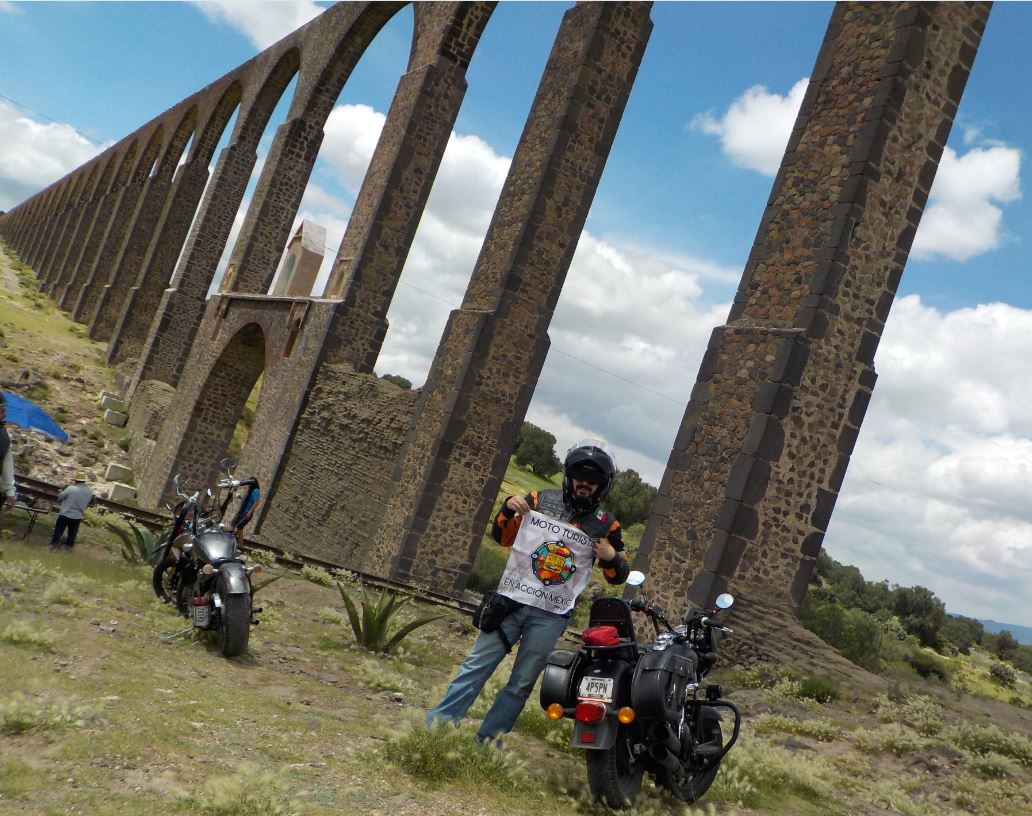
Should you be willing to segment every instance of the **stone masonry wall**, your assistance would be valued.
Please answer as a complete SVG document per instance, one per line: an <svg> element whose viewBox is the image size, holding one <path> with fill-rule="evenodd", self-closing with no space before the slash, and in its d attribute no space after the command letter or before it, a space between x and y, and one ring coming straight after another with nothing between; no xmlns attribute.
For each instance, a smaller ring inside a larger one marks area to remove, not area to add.
<svg viewBox="0 0 1032 816"><path fill-rule="evenodd" d="M268 544L358 569L365 556L355 554L356 548L364 548L372 536L377 510L391 486L390 468L402 444L419 391L402 389L373 375L356 373L347 365L324 365L316 384L311 388L293 440L284 457L281 474L268 501L268 508L257 535ZM383 564L371 571L386 575L389 565Z"/></svg>

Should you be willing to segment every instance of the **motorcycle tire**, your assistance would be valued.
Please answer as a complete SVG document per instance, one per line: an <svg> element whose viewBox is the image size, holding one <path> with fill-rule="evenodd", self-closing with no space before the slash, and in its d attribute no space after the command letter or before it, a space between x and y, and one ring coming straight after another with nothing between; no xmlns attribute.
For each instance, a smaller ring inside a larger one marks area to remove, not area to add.
<svg viewBox="0 0 1032 816"><path fill-rule="evenodd" d="M664 787L680 800L688 804L692 804L698 801L708 790L714 781L719 770L720 759L713 761L701 770L690 773L680 772L671 773L664 769L660 769L656 781ZM704 741L708 742L717 739L722 740L722 734L719 723L712 721L707 721L704 726Z"/></svg>
<svg viewBox="0 0 1032 816"><path fill-rule="evenodd" d="M229 594L223 578L219 576L216 586L222 605L218 623L216 639L218 650L224 657L236 657L247 651L249 637L251 614L251 600L248 594Z"/></svg>
<svg viewBox="0 0 1032 816"><path fill-rule="evenodd" d="M159 561L152 572L152 588L158 598L167 604L172 604L174 591L171 581L174 575L177 560L169 555Z"/></svg>
<svg viewBox="0 0 1032 816"><path fill-rule="evenodd" d="M613 809L619 810L631 807L641 788L645 762L641 755L635 759L631 751L633 742L631 731L622 725L618 731L615 744L608 750L590 750L586 751L587 774L590 790L595 799Z"/></svg>

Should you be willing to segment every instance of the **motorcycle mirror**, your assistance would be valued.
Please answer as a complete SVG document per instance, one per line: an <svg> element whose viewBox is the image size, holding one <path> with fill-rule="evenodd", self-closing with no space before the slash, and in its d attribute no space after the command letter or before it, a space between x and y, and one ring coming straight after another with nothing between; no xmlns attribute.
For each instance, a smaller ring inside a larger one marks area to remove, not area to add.
<svg viewBox="0 0 1032 816"><path fill-rule="evenodd" d="M172 511L174 510L174 506L170 501L166 501L164 504L167 510Z"/></svg>
<svg viewBox="0 0 1032 816"><path fill-rule="evenodd" d="M235 467L237 463L235 459L227 457L219 461L219 467L224 471L229 472Z"/></svg>
<svg viewBox="0 0 1032 816"><path fill-rule="evenodd" d="M716 607L720 609L728 609L733 605L734 601L733 596L727 593L723 593L717 597L715 603Z"/></svg>
<svg viewBox="0 0 1032 816"><path fill-rule="evenodd" d="M627 585L635 587L641 586L645 581L646 577L643 572L635 570L630 572L626 580Z"/></svg>

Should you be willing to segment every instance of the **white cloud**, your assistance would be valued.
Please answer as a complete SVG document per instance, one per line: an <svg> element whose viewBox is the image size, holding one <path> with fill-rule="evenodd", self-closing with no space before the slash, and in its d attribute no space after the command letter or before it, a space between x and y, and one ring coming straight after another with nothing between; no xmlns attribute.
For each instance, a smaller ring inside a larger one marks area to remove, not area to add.
<svg viewBox="0 0 1032 816"><path fill-rule="evenodd" d="M828 536L827 546L833 557L858 566L870 580L885 578L904 585L921 584L934 590L952 611L1017 623L1028 622L1026 599L1032 591L1032 405L1026 397L1032 387L1032 370L1023 364L1032 352L1032 312L997 303L943 313L922 304L918 296L907 296L896 302L876 358L879 379Z"/></svg>
<svg viewBox="0 0 1032 816"><path fill-rule="evenodd" d="M732 103L725 114L719 119L708 113L695 116L689 127L720 138L723 150L735 164L773 177L779 168L809 80L803 77L785 96L770 92L764 85L754 85Z"/></svg>
<svg viewBox="0 0 1032 816"><path fill-rule="evenodd" d="M996 203L1016 202L1020 197L1020 178L1021 152L1014 148L999 145L986 148L974 148L960 157L953 148L945 148L929 198L929 202L914 241L912 255L917 258L943 257L961 261L998 247L1001 240L1003 211Z"/></svg>
<svg viewBox="0 0 1032 816"><path fill-rule="evenodd" d="M321 14L324 8L309 0L220 0L216 2L202 0L194 3L207 18L215 22L224 22L239 31L252 41L258 50L263 50Z"/></svg>
<svg viewBox="0 0 1032 816"><path fill-rule="evenodd" d="M15 3L7 0L0 0L0 13L15 14L20 14L25 12Z"/></svg>
<svg viewBox="0 0 1032 816"><path fill-rule="evenodd" d="M90 142L68 125L55 123L40 123L23 114L4 100L0 100L0 210L8 209L24 200L92 158L104 149Z"/></svg>

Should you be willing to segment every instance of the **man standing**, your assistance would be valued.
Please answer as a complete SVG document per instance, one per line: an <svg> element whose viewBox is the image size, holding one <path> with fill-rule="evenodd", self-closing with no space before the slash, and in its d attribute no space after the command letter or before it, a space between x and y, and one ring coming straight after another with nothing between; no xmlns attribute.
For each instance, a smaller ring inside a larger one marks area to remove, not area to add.
<svg viewBox="0 0 1032 816"><path fill-rule="evenodd" d="M599 506L616 476L615 460L603 441L589 440L570 447L565 460L562 490L533 491L524 497L510 496L503 502L491 534L503 546L513 546L521 535L532 542L520 541L511 554L497 592L513 600L514 610L505 617L497 631L480 633L440 704L427 714L428 725L439 719L456 722L463 717L513 644L520 645L508 684L499 692L476 734L478 743L510 732L560 635L566 630L577 594L583 589L591 563L596 557L609 584L623 584L629 572L618 521Z"/></svg>
<svg viewBox="0 0 1032 816"><path fill-rule="evenodd" d="M243 529L252 518L261 498L260 486L256 478L252 477L239 482L244 491L238 510L230 526L236 537L238 547L242 547L244 539Z"/></svg>
<svg viewBox="0 0 1032 816"><path fill-rule="evenodd" d="M16 502L16 488L14 478L14 464L10 438L6 426L6 415L7 407L5 398L0 393L0 462L2 462L2 469L0 469L0 491L4 498L4 504L8 507L13 507Z"/></svg>
<svg viewBox="0 0 1032 816"><path fill-rule="evenodd" d="M76 474L74 483L63 489L58 495L59 507L59 513L55 524L50 546L52 550L58 549L62 535L67 530L66 546L71 549L74 545L78 530L86 509L93 500L93 492L86 483L86 476L83 471Z"/></svg>

